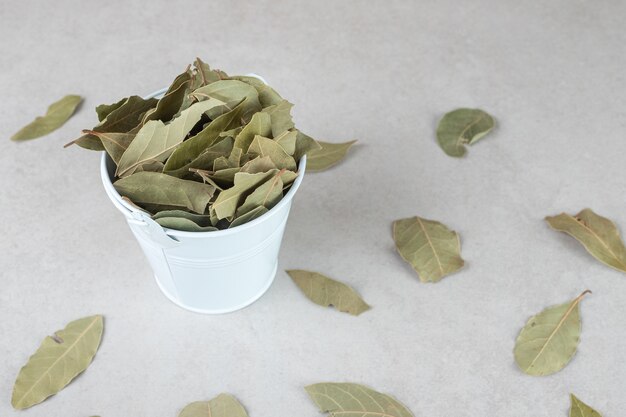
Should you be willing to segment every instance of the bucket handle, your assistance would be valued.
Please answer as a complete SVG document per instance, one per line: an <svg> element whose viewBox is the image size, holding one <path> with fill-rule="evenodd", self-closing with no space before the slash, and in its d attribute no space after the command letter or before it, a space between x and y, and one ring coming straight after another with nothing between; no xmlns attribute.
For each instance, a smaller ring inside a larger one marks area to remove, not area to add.
<svg viewBox="0 0 626 417"><path fill-rule="evenodd" d="M180 243L176 238L167 234L163 228L143 211L132 210L114 196L109 195L111 200L118 210L122 212L126 218L128 223L134 225L139 226L137 229L141 231L149 240L154 242L165 248L171 248L179 245ZM105 185L105 190L108 194L110 193L109 189Z"/></svg>

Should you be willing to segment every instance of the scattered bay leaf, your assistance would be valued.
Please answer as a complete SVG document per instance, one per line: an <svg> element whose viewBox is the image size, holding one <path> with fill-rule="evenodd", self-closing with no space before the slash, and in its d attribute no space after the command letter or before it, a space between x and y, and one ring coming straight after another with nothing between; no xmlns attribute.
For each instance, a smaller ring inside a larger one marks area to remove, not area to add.
<svg viewBox="0 0 626 417"><path fill-rule="evenodd" d="M465 145L472 145L489 133L495 125L494 118L484 111L479 109L460 108L445 114L438 124L437 131L437 138L440 146L448 156L461 157L466 153Z"/></svg>
<svg viewBox="0 0 626 417"><path fill-rule="evenodd" d="M308 394L321 411L329 413L329 417L413 417L411 411L394 398L386 394L383 394L363 385L352 383L319 383L305 387Z"/></svg>
<svg viewBox="0 0 626 417"><path fill-rule="evenodd" d="M99 347L103 331L103 316L97 315L70 322L63 330L58 331L52 336L46 337L38 349L29 359L25 366L21 368L16 380L11 401L13 407L17 409L26 409L41 402L60 391L89 366Z"/></svg>
<svg viewBox="0 0 626 417"><path fill-rule="evenodd" d="M307 159L307 171L320 171L325 170L335 165L345 158L346 154L353 144L358 141L355 140L343 143L331 143L319 141L317 142L321 147L321 149L315 149L309 152Z"/></svg>
<svg viewBox="0 0 626 417"><path fill-rule="evenodd" d="M458 234L439 222L416 217L397 220L393 223L393 237L398 251L403 259L410 264L417 273L422 282L437 282L447 275L457 271L464 266L464 261L460 255L460 240Z"/></svg>
<svg viewBox="0 0 626 417"><path fill-rule="evenodd" d="M312 301L317 304L325 307L332 306L336 307L339 311L348 313L357 316L371 308L359 295L354 289L345 284L318 273L304 270L288 270L287 272L292 279L306 296Z"/></svg>
<svg viewBox="0 0 626 417"><path fill-rule="evenodd" d="M551 227L555 230L567 233L580 242L591 255L604 264L623 272L626 272L626 249L616 225L610 220L595 213L590 209L584 209L574 216L564 213L554 216L549 216L545 219Z"/></svg>
<svg viewBox="0 0 626 417"><path fill-rule="evenodd" d="M321 145L314 139L298 130L296 141L295 151L293 157L298 161L304 156L317 149L321 149Z"/></svg>
<svg viewBox="0 0 626 417"><path fill-rule="evenodd" d="M180 413L178 417L247 417L248 415L245 409L239 401L232 395L223 393L208 401L200 401L191 403L184 408Z"/></svg>
<svg viewBox="0 0 626 417"><path fill-rule="evenodd" d="M185 180L161 173L151 172L138 172L134 174L116 181L114 186L120 195L127 197L136 203L142 204L143 203L186 208L200 214L203 214L215 191L214 187L210 185L189 180Z"/></svg>
<svg viewBox="0 0 626 417"><path fill-rule="evenodd" d="M589 406L581 401L574 395L570 393L571 401L571 405L569 415L569 417L602 417L600 413L599 413Z"/></svg>
<svg viewBox="0 0 626 417"><path fill-rule="evenodd" d="M22 141L37 138L48 134L56 130L60 127L71 117L82 100L81 96L73 95L68 95L53 103L49 106L45 115L37 117L35 120L21 129L10 138L14 141Z"/></svg>
<svg viewBox="0 0 626 417"><path fill-rule="evenodd" d="M515 344L514 353L516 363L522 371L530 375L537 376L549 375L557 372L564 368L571 360L576 352L580 337L581 327L579 304L583 297L591 291L587 290L572 301L547 308L540 313L530 318L525 326L520 332Z"/></svg>

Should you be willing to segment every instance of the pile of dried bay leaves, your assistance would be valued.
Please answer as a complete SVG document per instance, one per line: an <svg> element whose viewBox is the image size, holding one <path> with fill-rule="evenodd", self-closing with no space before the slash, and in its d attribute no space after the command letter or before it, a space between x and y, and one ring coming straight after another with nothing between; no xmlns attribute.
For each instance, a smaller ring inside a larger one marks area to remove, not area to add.
<svg viewBox="0 0 626 417"><path fill-rule="evenodd" d="M152 215L153 219L163 227L186 231L213 231L241 225L262 215L278 203L299 174L299 162L310 151L319 151L312 169L323 169L328 162L324 160L323 145L295 128L291 115L292 104L258 78L247 76L229 76L221 70L213 70L199 58L176 78L161 99L131 96L109 105L99 105L96 110L100 123L92 129L83 131L84 135L70 143L92 150L105 150L116 165L114 186L123 197ZM324 144L335 154L346 151L350 144Z"/></svg>

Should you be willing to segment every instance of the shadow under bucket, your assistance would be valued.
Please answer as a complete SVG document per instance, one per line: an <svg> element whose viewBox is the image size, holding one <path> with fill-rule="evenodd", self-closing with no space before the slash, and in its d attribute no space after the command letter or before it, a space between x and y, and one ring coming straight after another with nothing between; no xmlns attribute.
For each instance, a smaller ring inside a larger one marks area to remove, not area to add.
<svg viewBox="0 0 626 417"><path fill-rule="evenodd" d="M268 290L274 279L277 269L278 255L292 200L302 181L306 165L306 156L300 160L297 178L283 198L265 214L247 223L225 230L202 232L189 232L163 228L146 213L125 202L112 185L116 165L104 152L101 161L101 176L105 191L117 209L122 212L153 270L157 284L166 297L179 306L191 311L208 314L228 313L244 308L258 299ZM158 96L161 91L150 96Z"/></svg>

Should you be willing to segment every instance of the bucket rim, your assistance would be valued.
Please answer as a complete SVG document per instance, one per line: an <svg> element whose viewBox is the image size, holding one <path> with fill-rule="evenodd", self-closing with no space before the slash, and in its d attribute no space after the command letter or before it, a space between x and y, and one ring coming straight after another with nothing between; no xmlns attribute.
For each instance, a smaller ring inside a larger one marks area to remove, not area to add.
<svg viewBox="0 0 626 417"><path fill-rule="evenodd" d="M305 174L307 156L303 155L299 162L298 166L297 177L287 192L275 206L262 215L250 221L232 228L214 231L184 231L162 227L165 233L171 236L178 237L205 238L214 237L216 238L241 232L251 228L267 220L274 215L284 206L291 203L293 197L299 188ZM140 212L136 208L127 203L117 191L114 187L108 172L107 163L109 161L113 162L107 152L102 152L100 167L101 178L107 194L111 200L115 199L114 204L126 217L130 217L123 209L131 213L135 213ZM168 88L162 88L144 97L144 99L154 98L164 94ZM246 74L250 76L257 78L267 84L263 78L255 74Z"/></svg>

